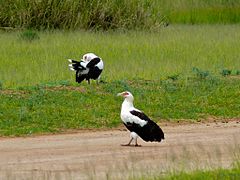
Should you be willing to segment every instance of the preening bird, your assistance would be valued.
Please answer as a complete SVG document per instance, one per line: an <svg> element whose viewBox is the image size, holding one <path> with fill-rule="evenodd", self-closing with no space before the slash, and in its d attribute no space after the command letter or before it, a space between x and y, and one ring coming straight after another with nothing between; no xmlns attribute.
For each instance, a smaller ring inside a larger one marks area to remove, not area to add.
<svg viewBox="0 0 240 180"><path fill-rule="evenodd" d="M90 83L90 79L93 79L97 81L98 84L100 77L100 76L103 70L104 65L102 59L93 53L88 53L84 55L80 62L72 59L68 59L68 61L72 64L69 64L70 70L75 71L76 73L76 82L80 83L84 80L86 79L88 82L89 85Z"/></svg>
<svg viewBox="0 0 240 180"><path fill-rule="evenodd" d="M124 97L124 101L123 101L121 109L121 113L120 115L123 122L126 127L130 132L130 136L131 138L128 144L123 145L126 146L130 146L132 141L135 140L135 146L141 146L137 144L137 139L139 135L144 141L153 141L160 142L163 138L164 140L164 134L161 128L153 121L146 115L141 111L135 108L133 104L134 99L133 95L129 92L127 91L123 91L125 92L119 93L116 95Z"/></svg>

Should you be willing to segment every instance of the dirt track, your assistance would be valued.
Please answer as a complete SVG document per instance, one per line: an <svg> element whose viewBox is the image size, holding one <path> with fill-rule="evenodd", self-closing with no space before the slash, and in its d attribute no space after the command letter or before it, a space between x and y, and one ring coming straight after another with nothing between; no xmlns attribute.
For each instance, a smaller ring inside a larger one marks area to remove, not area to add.
<svg viewBox="0 0 240 180"><path fill-rule="evenodd" d="M123 179L132 175L143 175L147 173L163 173L168 170L185 168L190 170L197 168L229 167L236 156L240 156L240 121L232 121L234 122L223 123L193 124L174 126L162 126L166 139L160 143L145 143L141 140L138 141L143 147L123 147L119 144L129 142L129 132L120 130L93 132L82 132L71 134L67 134L31 137L23 138L0 138L0 179L96 179L117 179L115 178Z"/></svg>

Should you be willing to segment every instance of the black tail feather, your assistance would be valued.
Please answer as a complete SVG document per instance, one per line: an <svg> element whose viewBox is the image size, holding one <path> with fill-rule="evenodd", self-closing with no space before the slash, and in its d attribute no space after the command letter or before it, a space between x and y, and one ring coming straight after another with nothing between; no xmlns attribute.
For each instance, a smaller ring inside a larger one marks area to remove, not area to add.
<svg viewBox="0 0 240 180"><path fill-rule="evenodd" d="M74 71L84 70L85 68L83 66L82 67L80 63L81 61L80 62L70 59L67 60L72 64L69 64L70 69Z"/></svg>

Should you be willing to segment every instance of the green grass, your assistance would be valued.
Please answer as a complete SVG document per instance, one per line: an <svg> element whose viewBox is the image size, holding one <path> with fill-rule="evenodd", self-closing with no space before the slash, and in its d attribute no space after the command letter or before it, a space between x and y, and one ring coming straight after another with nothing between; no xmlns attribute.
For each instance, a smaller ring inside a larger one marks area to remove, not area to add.
<svg viewBox="0 0 240 180"><path fill-rule="evenodd" d="M175 0L171 0L167 1L161 0L158 3L160 11L164 14L166 18L170 23L191 24L220 24L239 23L240 13L240 1L230 0Z"/></svg>
<svg viewBox="0 0 240 180"><path fill-rule="evenodd" d="M197 170L190 172L183 171L179 172L168 172L167 175L163 176L164 175L154 176L156 175L151 175L140 177L128 178L132 180L134 179L143 180L183 180L181 179L188 180L212 180L236 180L240 178L240 165L238 161L232 168L228 169L223 169L223 168L212 170Z"/></svg>
<svg viewBox="0 0 240 180"><path fill-rule="evenodd" d="M200 79L194 74L188 79L181 79L173 81L169 79L158 81L147 81L138 79L134 79L127 81L112 81L98 86L94 84L90 86L84 83L79 87L70 83L51 83L44 85L21 87L14 90L7 89L1 91L0 97L1 101L0 108L0 135L24 135L39 133L50 133L66 131L68 129L95 128L108 128L115 127L121 124L120 116L119 116L122 99L116 96L117 93L125 90L129 90L135 95L135 106L147 113L155 122L170 121L175 122L181 120L187 119L192 122L206 119L210 117L221 118L231 118L240 117L239 107L240 101L239 97L240 81L236 79L211 77L204 79Z"/></svg>
<svg viewBox="0 0 240 180"><path fill-rule="evenodd" d="M19 135L37 133L61 132L69 129L115 127L121 123L119 113L122 100L115 97L116 93L126 90L130 90L136 98L136 105L157 122L164 120L175 121L186 119L193 121L211 118L233 118L240 117L240 105L239 94L240 84L239 77L240 63L239 59L240 46L239 37L240 26L236 25L192 26L181 26L170 26L156 33L145 32L141 31L98 33L81 31L69 32L29 32L25 34L20 32L1 33L0 60L0 135ZM85 52L94 52L103 58L105 65L102 78L107 83L97 86L94 82L89 87L86 83L78 84L74 83L74 73L68 70L67 58L79 59Z"/></svg>
<svg viewBox="0 0 240 180"><path fill-rule="evenodd" d="M73 81L74 75L67 68L68 63L66 59L71 58L80 59L85 52L94 52L100 56L104 60L106 68L102 75L104 80L109 81L138 78L142 78L152 80L159 80L168 76L179 74L185 75L191 73L193 67L197 67L201 69L219 74L225 69L230 69L235 71L240 69L240 41L240 25L215 25L211 26L205 25L197 26L179 25L177 26L170 26L154 33L130 31L131 32L112 32L106 33L100 32L96 33L83 31L67 32L38 32L38 38L31 41L26 40L22 38L22 32L0 33L0 39L1 43L0 50L0 79L2 88L9 88L27 85L34 85L42 83L65 80L69 81Z"/></svg>

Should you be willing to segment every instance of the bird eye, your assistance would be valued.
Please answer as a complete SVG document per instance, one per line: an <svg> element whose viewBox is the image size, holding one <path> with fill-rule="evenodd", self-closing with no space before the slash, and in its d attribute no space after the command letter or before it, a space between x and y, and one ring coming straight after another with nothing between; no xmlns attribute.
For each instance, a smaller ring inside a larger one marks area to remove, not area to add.
<svg viewBox="0 0 240 180"><path fill-rule="evenodd" d="M128 92L124 92L123 96L124 95L125 96L129 95Z"/></svg>

